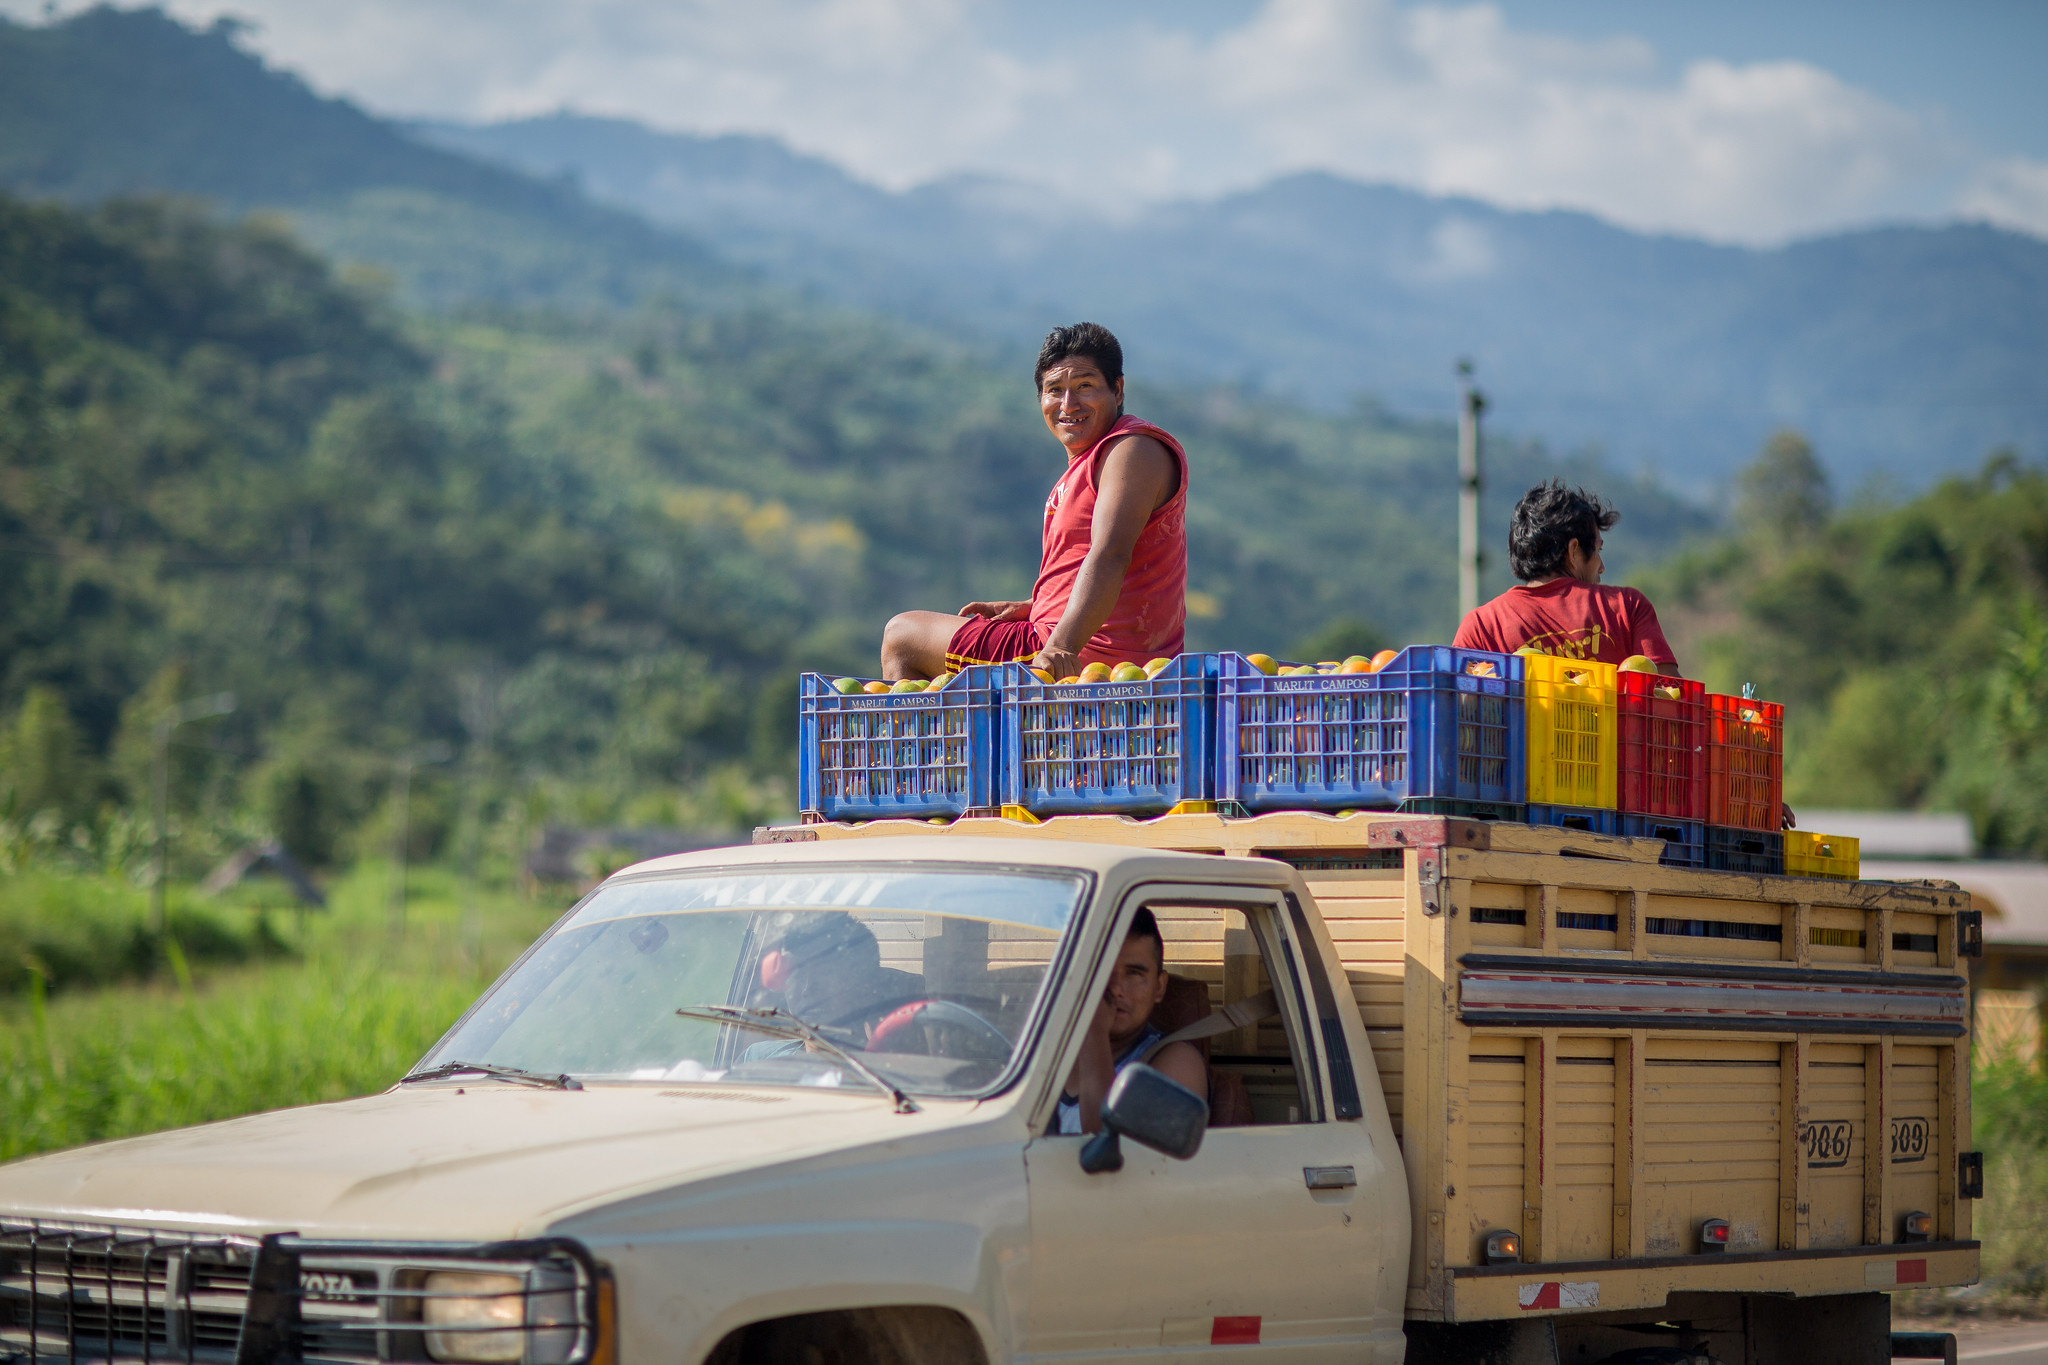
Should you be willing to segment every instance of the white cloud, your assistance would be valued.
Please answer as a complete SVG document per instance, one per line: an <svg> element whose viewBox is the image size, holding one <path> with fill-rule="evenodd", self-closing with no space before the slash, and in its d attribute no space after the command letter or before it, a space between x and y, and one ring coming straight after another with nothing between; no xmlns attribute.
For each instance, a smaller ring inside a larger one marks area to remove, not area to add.
<svg viewBox="0 0 2048 1365"><path fill-rule="evenodd" d="M1316 169L1518 206L1583 208L1632 227L1759 243L1886 218L1938 215L1982 159L1934 123L1804 62L1701 63L1668 74L1645 43L1625 36L1593 42L1513 29L1493 4L1398 5L1391 0L1266 0L1240 24L1210 33L1114 16L1086 29L1066 19L999 39L980 0L289 0L168 0L172 12L193 21L231 12L257 21L253 45L321 88L396 114L494 120L570 107L685 130L768 132L892 188L962 171L1019 176L1079 197L1158 199L1242 189L1291 170ZM2048 218L2039 164L2013 161L1980 174L1964 200L1971 212L2039 231ZM0 9L39 10L39 0L0 0Z"/></svg>
<svg viewBox="0 0 2048 1365"><path fill-rule="evenodd" d="M1957 205L1959 213L1968 218L1981 219L2000 226L2048 237L2048 162L2009 157L1986 164L1964 192Z"/></svg>

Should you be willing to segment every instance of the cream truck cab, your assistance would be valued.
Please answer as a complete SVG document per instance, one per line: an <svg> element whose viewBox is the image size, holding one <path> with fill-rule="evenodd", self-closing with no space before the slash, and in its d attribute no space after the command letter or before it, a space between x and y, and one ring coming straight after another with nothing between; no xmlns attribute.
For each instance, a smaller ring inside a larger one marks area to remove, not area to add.
<svg viewBox="0 0 2048 1365"><path fill-rule="evenodd" d="M1949 886L1798 882L1659 868L1656 843L1441 819L1208 816L772 829L756 845L658 859L611 876L525 953L400 1083L381 1095L76 1149L0 1167L0 1361L264 1365L682 1365L766 1362L1603 1360L1872 1361L1891 1354L1884 1287L1972 1281L1964 982L1968 900ZM1209 1094L1197 1094L1138 1064L1121 1073L1097 1137L1057 1135L1053 1112L1117 950L1141 908L1160 923L1171 984L1155 1022L1204 1051Z"/></svg>

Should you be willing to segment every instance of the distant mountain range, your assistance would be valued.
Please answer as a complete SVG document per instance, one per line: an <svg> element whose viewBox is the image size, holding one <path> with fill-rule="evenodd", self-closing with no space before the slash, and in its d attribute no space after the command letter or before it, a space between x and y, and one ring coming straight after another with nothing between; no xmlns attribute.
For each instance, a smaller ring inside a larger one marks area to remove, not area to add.
<svg viewBox="0 0 2048 1365"><path fill-rule="evenodd" d="M1700 492L1714 488L1780 424L1807 430L1842 484L1881 474L1910 487L2009 444L2030 460L2048 456L2048 242L1979 226L1876 229L1761 252L1631 233L1577 213L1523 213L1310 174L1223 199L1124 211L1107 188L1082 207L1006 182L965 177L893 194L765 138L698 138L570 114L485 127L401 126L315 93L239 48L232 23L195 33L157 11L96 10L45 26L0 23L0 189L82 203L134 191L202 195L230 210L279 209L321 250L390 271L408 300L445 309L484 306L620 307L655 296L732 306L808 291L838 305L896 316L1014 356L1055 323L1091 316L1120 332L1138 376L1263 390L1335 409L1364 396L1413 415L1449 412L1454 359L1472 356L1501 427L1567 447L1599 447L1616 463Z"/></svg>
<svg viewBox="0 0 2048 1365"><path fill-rule="evenodd" d="M1627 466L1646 461L1678 484L1715 483L1781 424L1806 429L1840 477L1853 481L1880 470L1907 484L1976 464L1994 447L2010 444L2032 459L2048 454L2048 241L1980 226L1876 229L1758 251L1628 232L1581 213L1523 213L1316 174L1292 176L1243 194L1121 213L1107 184L1091 212L1016 184L967 177L891 194L766 138L668 135L631 123L565 114L483 127L420 126L434 144L580 185L594 198L691 231L730 258L853 304L1009 339L1085 315L1114 326L1140 365L1183 379L1246 381L1331 406L1368 393L1403 411L1444 411L1451 403L1454 358L1474 357L1500 422L1561 444L1596 444Z"/></svg>
<svg viewBox="0 0 2048 1365"><path fill-rule="evenodd" d="M101 7L44 27L0 21L0 190L86 205L117 194L166 193L204 198L232 212L285 209L302 235L327 253L388 269L413 300L443 307L536 301L627 305L653 291L682 296L728 295L745 278L700 244L633 212L602 205L569 187L426 144L345 101L321 98L291 74L270 69L238 46L232 21L196 33L157 10L122 11Z"/></svg>

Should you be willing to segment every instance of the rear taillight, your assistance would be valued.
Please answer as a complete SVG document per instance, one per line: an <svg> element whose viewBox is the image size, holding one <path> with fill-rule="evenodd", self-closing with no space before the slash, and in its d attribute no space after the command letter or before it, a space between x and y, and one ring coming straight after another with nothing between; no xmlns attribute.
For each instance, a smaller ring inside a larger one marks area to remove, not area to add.
<svg viewBox="0 0 2048 1365"><path fill-rule="evenodd" d="M1902 1220L1901 1242L1920 1242L1933 1240L1934 1222L1932 1215L1918 1210L1905 1214Z"/></svg>
<svg viewBox="0 0 2048 1365"><path fill-rule="evenodd" d="M1727 1220L1715 1218L1704 1220L1700 1227L1700 1252L1705 1253L1713 1253L1724 1252L1728 1249L1730 1237L1730 1225Z"/></svg>
<svg viewBox="0 0 2048 1365"><path fill-rule="evenodd" d="M1488 1234L1484 1243L1484 1260L1487 1265L1519 1262L1521 1255L1520 1235L1515 1232L1502 1230Z"/></svg>

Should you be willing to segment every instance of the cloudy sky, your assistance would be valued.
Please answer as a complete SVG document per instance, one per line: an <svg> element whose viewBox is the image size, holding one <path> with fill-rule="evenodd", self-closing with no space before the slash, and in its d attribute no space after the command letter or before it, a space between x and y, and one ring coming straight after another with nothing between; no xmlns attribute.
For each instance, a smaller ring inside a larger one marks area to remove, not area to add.
<svg viewBox="0 0 2048 1365"><path fill-rule="evenodd" d="M319 88L388 114L485 121L569 109L634 118L670 131L769 133L892 188L964 171L1021 178L1084 198L1114 192L1144 200L1213 195L1307 168L1530 208L1579 207L1632 227L1759 244L1877 221L1979 217L2048 236L2048 86L2037 69L2048 48L2048 5L2032 0L1776 0L1514 0L1485 4L1336 0L433 0L167 0L167 9L191 21L232 13L254 23L245 42ZM0 0L0 10L31 19L52 10L42 0Z"/></svg>

